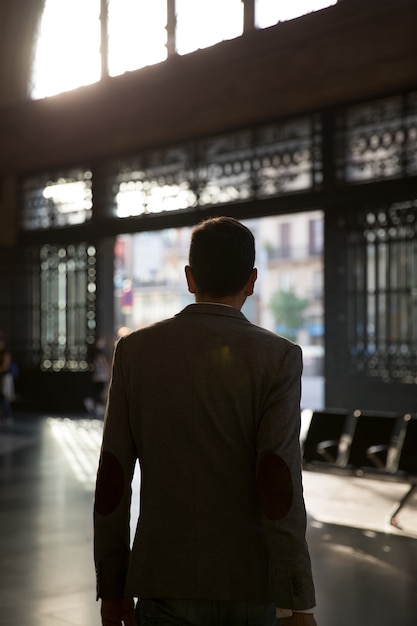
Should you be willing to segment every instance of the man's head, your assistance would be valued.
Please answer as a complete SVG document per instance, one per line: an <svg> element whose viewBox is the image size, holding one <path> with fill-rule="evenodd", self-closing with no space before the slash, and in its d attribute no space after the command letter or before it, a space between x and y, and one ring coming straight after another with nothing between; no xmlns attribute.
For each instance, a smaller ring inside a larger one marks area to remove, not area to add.
<svg viewBox="0 0 417 626"><path fill-rule="evenodd" d="M254 236L248 228L233 218L227 217L216 217L202 222L194 229L192 234L189 255L189 263L197 296L206 296L222 298L235 296L244 290L252 275L256 278L256 271L254 271L255 251L255 245Z"/></svg>

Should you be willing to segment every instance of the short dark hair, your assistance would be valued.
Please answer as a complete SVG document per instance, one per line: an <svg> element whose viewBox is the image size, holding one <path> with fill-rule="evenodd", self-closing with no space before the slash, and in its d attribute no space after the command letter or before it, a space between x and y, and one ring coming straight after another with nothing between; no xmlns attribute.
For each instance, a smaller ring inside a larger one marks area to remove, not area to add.
<svg viewBox="0 0 417 626"><path fill-rule="evenodd" d="M232 218L223 216L205 220L194 229L191 238L189 254L189 262L198 294L221 297L233 296L240 292L246 284L254 267L255 257L255 241L252 232L240 222Z"/></svg>

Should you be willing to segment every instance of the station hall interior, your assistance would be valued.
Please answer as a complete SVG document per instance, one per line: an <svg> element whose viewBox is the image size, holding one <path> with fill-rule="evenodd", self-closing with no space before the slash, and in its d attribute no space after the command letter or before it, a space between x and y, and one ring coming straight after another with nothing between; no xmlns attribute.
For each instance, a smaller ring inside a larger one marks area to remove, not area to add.
<svg viewBox="0 0 417 626"><path fill-rule="evenodd" d="M95 626L99 621L92 556L92 503L102 427L102 408L89 405L93 354L102 344L110 361L117 336L177 312L190 301L183 274L191 228L207 217L226 214L247 223L256 234L259 286L244 312L250 320L299 342L304 352L301 438L309 539L318 596L318 626L415 626L417 610L417 490L410 489L417 482L417 37L416 0L349 0L283 3L272 0L198 0L174 0L65 2L53 0L0 0L0 329L16 367L11 419L3 414L0 429L0 626ZM298 316L285 317L289 302L296 305ZM402 499L408 498L393 522L392 516ZM349 438L349 455L342 447Z"/></svg>

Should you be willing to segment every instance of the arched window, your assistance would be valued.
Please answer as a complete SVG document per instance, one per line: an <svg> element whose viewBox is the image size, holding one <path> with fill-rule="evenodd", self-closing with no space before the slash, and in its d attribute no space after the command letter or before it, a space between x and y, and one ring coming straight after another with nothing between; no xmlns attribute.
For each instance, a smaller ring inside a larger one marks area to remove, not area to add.
<svg viewBox="0 0 417 626"><path fill-rule="evenodd" d="M29 92L31 98L38 99L99 81L102 76L114 76L163 61L171 54L184 54L242 35L244 28L244 10L254 17L253 28L263 28L336 4L336 0L296 0L286 3L276 0L91 0L45 0L43 13L40 20L34 50L34 57Z"/></svg>

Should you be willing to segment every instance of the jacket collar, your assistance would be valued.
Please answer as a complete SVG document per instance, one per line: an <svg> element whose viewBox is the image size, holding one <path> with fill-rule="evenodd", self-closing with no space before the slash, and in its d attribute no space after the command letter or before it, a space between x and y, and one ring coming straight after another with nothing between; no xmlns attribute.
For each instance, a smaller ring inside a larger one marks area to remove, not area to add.
<svg viewBox="0 0 417 626"><path fill-rule="evenodd" d="M212 303L194 303L187 306L181 311L177 315L195 314L218 315L222 316L231 317L247 321L247 319L240 310L230 306L222 304Z"/></svg>

